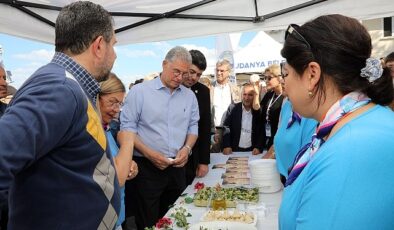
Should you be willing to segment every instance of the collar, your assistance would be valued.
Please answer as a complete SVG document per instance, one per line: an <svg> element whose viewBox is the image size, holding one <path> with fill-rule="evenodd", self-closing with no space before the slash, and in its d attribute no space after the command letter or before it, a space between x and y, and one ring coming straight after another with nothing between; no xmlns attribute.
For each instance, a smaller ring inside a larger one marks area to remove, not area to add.
<svg viewBox="0 0 394 230"><path fill-rule="evenodd" d="M95 78L83 67L72 59L72 58L65 54L60 52L56 52L51 62L56 64L65 68L65 70L72 74L86 91L88 95L95 104L96 101L96 97L100 90L99 84Z"/></svg>
<svg viewBox="0 0 394 230"><path fill-rule="evenodd" d="M251 107L249 110L246 110L246 109L242 103L242 111L247 113L251 113L252 109Z"/></svg>
<svg viewBox="0 0 394 230"><path fill-rule="evenodd" d="M165 88L169 88L165 86L161 80L162 75L160 73L160 76L155 78L156 79L151 80L154 81L154 85L155 89L159 90L160 89ZM178 88L177 86L176 90L175 88L174 91L182 90L181 89L181 87L184 87L181 83Z"/></svg>

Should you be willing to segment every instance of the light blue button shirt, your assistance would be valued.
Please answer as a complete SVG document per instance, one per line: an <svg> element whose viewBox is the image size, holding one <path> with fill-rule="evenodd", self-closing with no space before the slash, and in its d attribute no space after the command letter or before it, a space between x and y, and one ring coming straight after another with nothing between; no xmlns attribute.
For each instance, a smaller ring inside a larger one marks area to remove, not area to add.
<svg viewBox="0 0 394 230"><path fill-rule="evenodd" d="M171 93L169 89L163 85L159 76L156 79L133 86L127 96L120 116L121 124L121 130L129 131L137 134L145 145L163 154L167 157L175 157L180 148L182 148L188 134L198 135L198 130L199 110L197 100L194 93L189 89L181 85ZM134 156L141 156L143 155L134 148Z"/></svg>

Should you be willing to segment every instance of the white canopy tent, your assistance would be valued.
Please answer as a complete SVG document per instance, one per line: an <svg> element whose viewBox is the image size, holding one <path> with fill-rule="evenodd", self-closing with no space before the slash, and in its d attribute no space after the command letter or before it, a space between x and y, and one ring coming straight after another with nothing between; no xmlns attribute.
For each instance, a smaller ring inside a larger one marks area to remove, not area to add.
<svg viewBox="0 0 394 230"><path fill-rule="evenodd" d="M357 18L361 20L388 16L392 16L394 11L394 5L391 0L360 1L354 0L314 0L310 1L300 0L136 0L132 1L124 0L113 0L109 1L99 0L91 0L104 6L114 16L118 43L123 44L169 40L173 39L252 30L268 30L283 29L290 23L302 23L323 14L338 13ZM0 32L12 35L49 43L54 43L54 23L60 8L75 0L36 0L32 1L0 0Z"/></svg>
<svg viewBox="0 0 394 230"><path fill-rule="evenodd" d="M264 71L267 66L274 64L278 64L284 60L280 53L283 45L276 41L271 37L261 30L246 47L234 53L234 67L235 73L241 73L260 72Z"/></svg>

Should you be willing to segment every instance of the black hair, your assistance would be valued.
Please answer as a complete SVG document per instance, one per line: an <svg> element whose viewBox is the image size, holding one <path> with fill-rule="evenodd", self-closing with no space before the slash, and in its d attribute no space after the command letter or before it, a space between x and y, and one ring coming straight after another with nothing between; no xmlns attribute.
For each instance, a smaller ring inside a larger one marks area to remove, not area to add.
<svg viewBox="0 0 394 230"><path fill-rule="evenodd" d="M88 1L79 1L70 4L62 8L56 20L55 31L56 36L55 41L55 51L62 52L68 51L74 54L79 54L85 51L98 36L103 36L104 39L108 44L113 36L113 20L111 15L101 6Z"/></svg>
<svg viewBox="0 0 394 230"><path fill-rule="evenodd" d="M206 59L202 52L201 52L198 50L190 50L189 53L191 54L192 58L192 64L198 67L200 70L205 71L205 70L207 66Z"/></svg>
<svg viewBox="0 0 394 230"><path fill-rule="evenodd" d="M368 32L362 24L356 19L337 14L321 16L296 28L297 32L303 36L310 45L310 48L304 43L291 34L288 36L281 51L282 56L286 59L288 64L294 68L296 72L300 75L304 72L310 62L315 61L320 65L322 73L317 87L318 101L319 103L326 98L323 89L326 80L329 76L342 94L346 94L356 90L364 93L371 98L373 102L383 105L389 104L393 98L392 80L388 70L384 70L380 78L371 83L367 79L360 76L361 70L366 64L366 60L370 57L372 48L371 38Z"/></svg>
<svg viewBox="0 0 394 230"><path fill-rule="evenodd" d="M385 63L394 61L394 52L391 52L391 53L387 55L384 59L384 61Z"/></svg>

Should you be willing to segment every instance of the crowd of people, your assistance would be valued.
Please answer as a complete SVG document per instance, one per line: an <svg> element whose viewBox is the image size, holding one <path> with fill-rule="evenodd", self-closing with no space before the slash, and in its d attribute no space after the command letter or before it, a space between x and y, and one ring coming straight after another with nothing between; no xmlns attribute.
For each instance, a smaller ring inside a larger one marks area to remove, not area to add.
<svg viewBox="0 0 394 230"><path fill-rule="evenodd" d="M371 57L371 38L365 28L355 19L340 15L321 16L300 26L292 24L286 30L284 46L281 52L286 61L280 65L270 65L261 75L253 74L249 82L239 86L229 81L234 66L229 60L221 59L216 62L216 81L200 78L208 65L202 52L177 46L169 50L162 62L162 71L131 84L127 96L125 86L111 69L116 58L114 47L116 39L112 17L102 6L89 2L74 2L62 8L56 21L55 55L50 63L37 70L16 93L9 104L0 102L0 191L1 229L70 229L143 229L154 225L196 177L204 177L209 173L210 153L228 154L244 152L275 159L284 189L278 220L280 229L393 229L394 223L391 212L394 206L393 182L394 138L393 86L394 82L394 51L382 61ZM7 97L6 69L0 65L0 98Z"/></svg>

